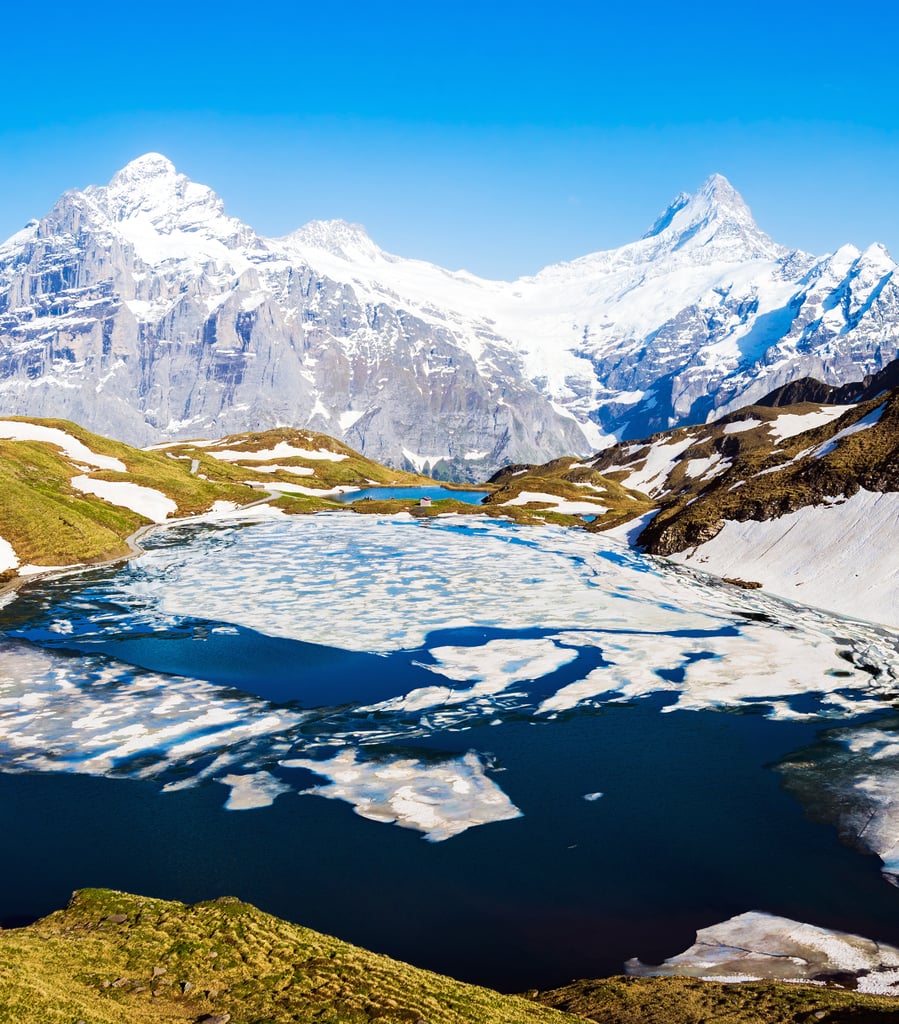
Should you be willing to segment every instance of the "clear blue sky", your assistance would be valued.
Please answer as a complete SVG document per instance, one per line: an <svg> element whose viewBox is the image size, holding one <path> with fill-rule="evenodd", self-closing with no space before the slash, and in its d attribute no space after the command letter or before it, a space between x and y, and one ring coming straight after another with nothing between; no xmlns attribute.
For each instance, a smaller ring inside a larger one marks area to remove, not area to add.
<svg viewBox="0 0 899 1024"><path fill-rule="evenodd" d="M11 4L3 19L4 102L0 119L0 238L47 211L62 190L106 182L120 166L146 151L162 151L188 176L216 188L229 211L268 235L283 234L314 218L338 217L363 223L377 242L391 251L502 278L532 272L548 263L634 240L678 191L692 191L714 170L725 174L747 199L761 227L783 243L823 254L848 240L861 247L879 239L899 257L899 118L895 80L899 6L880 0L854 6L813 3L643 3L398 0L377 2L232 4L189 0L74 4L48 0L38 8Z"/></svg>

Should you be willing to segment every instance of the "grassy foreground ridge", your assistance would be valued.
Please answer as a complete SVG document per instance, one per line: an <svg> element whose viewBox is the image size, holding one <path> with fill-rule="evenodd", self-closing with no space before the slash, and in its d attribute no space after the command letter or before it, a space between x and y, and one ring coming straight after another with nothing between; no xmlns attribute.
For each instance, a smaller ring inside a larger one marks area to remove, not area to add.
<svg viewBox="0 0 899 1024"><path fill-rule="evenodd" d="M230 897L191 906L101 889L87 889L75 893L68 907L24 928L0 931L0 1021L4 1024L144 1024L187 1021L214 1024L277 1024L302 1021L342 1024L375 1021L391 1024L563 1024L586 1019L617 1024L761 1024L896 1022L899 1018L897 1003L889 998L857 995L837 989L769 983L727 985L684 978L615 978L574 983L556 990L511 997L422 970L281 920Z"/></svg>

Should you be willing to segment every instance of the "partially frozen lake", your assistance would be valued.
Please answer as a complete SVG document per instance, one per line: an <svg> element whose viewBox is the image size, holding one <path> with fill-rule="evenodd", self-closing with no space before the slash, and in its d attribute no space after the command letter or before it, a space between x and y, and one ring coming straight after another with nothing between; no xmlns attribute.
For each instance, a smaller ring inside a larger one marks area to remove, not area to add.
<svg viewBox="0 0 899 1024"><path fill-rule="evenodd" d="M232 892L282 915L431 967L512 989L617 971L631 955L651 963L688 946L696 929L748 910L762 910L895 942L899 939L899 891L882 881L879 861L839 844L835 831L859 768L826 752L849 730L875 731L880 760L889 754L891 700L899 685L897 638L879 629L720 584L575 530L521 527L467 516L424 520L332 513L309 517L266 516L199 522L156 532L143 556L125 565L33 584L0 613L0 809L13 841L1 855L0 913L7 921L49 910L78 885L101 884L190 900ZM803 771L819 795L823 771L833 796L812 822L803 812ZM787 760L791 797L771 767ZM807 767L796 751L824 749Z"/></svg>

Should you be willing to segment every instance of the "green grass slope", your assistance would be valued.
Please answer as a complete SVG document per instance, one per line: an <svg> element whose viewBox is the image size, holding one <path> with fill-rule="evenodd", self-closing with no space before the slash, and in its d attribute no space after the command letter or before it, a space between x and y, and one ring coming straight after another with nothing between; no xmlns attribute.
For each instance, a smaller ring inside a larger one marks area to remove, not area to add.
<svg viewBox="0 0 899 1024"><path fill-rule="evenodd" d="M806 1022L882 1024L899 1019L897 1001L884 997L862 996L835 988L768 983L722 984L687 978L617 978L574 982L559 989L513 997L452 980L283 921L232 898L188 905L97 889L77 891L68 907L27 927L0 932L0 1024L150 1024L194 1022L242 1024L286 1024L300 1021L340 1024L568 1024L586 1019L612 1024L801 1024Z"/></svg>
<svg viewBox="0 0 899 1024"><path fill-rule="evenodd" d="M579 525L583 523L582 514L567 514L551 499L556 498L563 502L595 503L597 519L594 528L603 530L634 518L656 507L645 495L628 488L601 473L592 465L572 457L563 457L540 466L512 465L501 470L488 482L496 489L487 500L486 506L494 514L502 514L520 523L555 523L561 525ZM525 493L546 496L519 504L511 504Z"/></svg>
<svg viewBox="0 0 899 1024"><path fill-rule="evenodd" d="M898 1024L899 1007L895 998L861 995L836 988L767 982L719 983L683 977L638 978L618 977L591 981L577 981L556 990L532 993L531 997L544 1004L601 1024Z"/></svg>
<svg viewBox="0 0 899 1024"><path fill-rule="evenodd" d="M5 1024L144 1024L203 1020L207 1014L222 1024L276 1024L299 1021L400 1024L453 1024L470 1021L484 1024L561 1024L574 1018L523 998L511 997L424 971L278 919L237 900L227 899L190 906L103 890L83 890L75 894L68 908L25 928L0 932L0 1023Z"/></svg>
<svg viewBox="0 0 899 1024"><path fill-rule="evenodd" d="M431 483L429 479L383 467L324 434L283 428L259 434L236 435L211 444L178 444L143 450L103 437L66 420L7 417L5 423L29 423L57 430L85 445L93 454L117 458L127 467L125 472L97 468L64 454L59 445L43 441L0 439L0 537L11 545L21 565L54 566L101 562L129 554L128 537L151 520L137 511L81 491L72 485L72 478L86 476L92 481L134 484L160 493L176 503L176 518L210 511L215 501L244 506L264 498L267 490L296 487L323 492L342 486ZM338 507L321 494L298 493L277 503L288 513ZM313 455L258 459L280 445ZM246 452L246 459L224 460L213 457L215 451ZM0 574L0 580L15 578L14 569ZM266 473L271 466L286 467ZM287 467L303 470L292 474Z"/></svg>

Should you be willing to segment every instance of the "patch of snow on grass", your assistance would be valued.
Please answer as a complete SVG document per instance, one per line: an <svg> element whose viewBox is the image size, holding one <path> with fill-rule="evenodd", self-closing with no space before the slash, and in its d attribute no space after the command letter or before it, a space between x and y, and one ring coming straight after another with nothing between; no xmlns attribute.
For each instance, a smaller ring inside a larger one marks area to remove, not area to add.
<svg viewBox="0 0 899 1024"><path fill-rule="evenodd" d="M784 440L833 421L855 406L849 405L823 406L819 411L801 414L786 413L780 415L774 420L769 422L770 435L780 441Z"/></svg>
<svg viewBox="0 0 899 1024"><path fill-rule="evenodd" d="M259 465L251 467L243 467L248 469L252 468L253 471L262 473L271 474L278 472L284 472L302 476L309 476L314 475L315 471L312 467L273 465Z"/></svg>
<svg viewBox="0 0 899 1024"><path fill-rule="evenodd" d="M829 440L820 445L811 453L813 458L821 458L833 452L837 447L840 441L859 432L869 428L877 424L881 418L886 408L886 404L884 403L851 426L844 428Z"/></svg>
<svg viewBox="0 0 899 1024"><path fill-rule="evenodd" d="M278 458L299 457L312 460L320 460L337 462L345 460L349 457L346 453L335 452L324 448L313 450L298 448L282 441L277 443L274 448L256 451L244 450L208 450L208 454L219 460L233 462L265 462Z"/></svg>
<svg viewBox="0 0 899 1024"><path fill-rule="evenodd" d="M0 572L15 569L19 566L19 561L11 544L0 536Z"/></svg>
<svg viewBox="0 0 899 1024"><path fill-rule="evenodd" d="M504 506L521 506L532 502L539 503L548 503L554 507L548 511L571 515L588 514L601 514L607 511L607 507L595 502L577 502L552 494L537 492L522 491L514 498L503 503Z"/></svg>
<svg viewBox="0 0 899 1024"><path fill-rule="evenodd" d="M37 441L51 444L59 448L66 457L96 468L122 472L127 472L127 467L122 461L114 457L97 454L91 451L83 442L59 429L27 422L0 420L0 437L14 440L29 441Z"/></svg>
<svg viewBox="0 0 899 1024"><path fill-rule="evenodd" d="M762 425L763 421L752 418L750 419L732 422L724 425L722 432L727 435L746 431Z"/></svg>
<svg viewBox="0 0 899 1024"><path fill-rule="evenodd" d="M162 522L177 511L177 504L163 493L154 489L128 482L96 480L86 476L73 477L70 485L83 493L91 494L118 506L127 508L157 523Z"/></svg>
<svg viewBox="0 0 899 1024"><path fill-rule="evenodd" d="M617 471L627 471L628 476L619 482L627 488L640 491L650 496L656 495L667 480L679 456L694 443L695 438L689 436L681 440L670 443L657 442L652 445L643 466L635 470L628 466L613 466L603 472L605 476Z"/></svg>
<svg viewBox="0 0 899 1024"><path fill-rule="evenodd" d="M716 476L730 468L731 463L729 459L723 459L719 453L715 453L707 458L695 458L687 461L685 467L685 475L692 479L702 478L707 475L713 470L712 476Z"/></svg>

